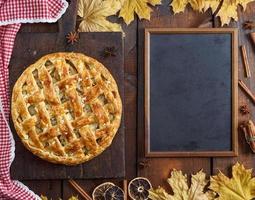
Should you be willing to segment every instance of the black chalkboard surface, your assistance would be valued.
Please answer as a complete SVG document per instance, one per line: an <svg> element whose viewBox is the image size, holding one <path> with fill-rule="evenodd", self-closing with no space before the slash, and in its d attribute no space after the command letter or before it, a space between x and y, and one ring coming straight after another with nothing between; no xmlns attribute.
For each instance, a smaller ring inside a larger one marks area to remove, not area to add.
<svg viewBox="0 0 255 200"><path fill-rule="evenodd" d="M237 123L237 67L237 33L235 29L145 29L145 127L146 156L233 156L237 155L237 141L236 137Z"/></svg>

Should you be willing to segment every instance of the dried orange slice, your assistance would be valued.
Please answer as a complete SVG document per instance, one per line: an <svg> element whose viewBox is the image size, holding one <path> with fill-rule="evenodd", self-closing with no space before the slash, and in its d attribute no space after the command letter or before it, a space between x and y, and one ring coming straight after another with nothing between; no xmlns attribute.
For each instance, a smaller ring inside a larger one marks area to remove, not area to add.
<svg viewBox="0 0 255 200"><path fill-rule="evenodd" d="M105 193L105 200L124 200L124 191L119 187L115 185L114 186L107 189Z"/></svg>
<svg viewBox="0 0 255 200"><path fill-rule="evenodd" d="M149 195L149 194L148 190L152 188L152 186L149 180L143 177L137 177L129 182L128 188L128 192L131 199L136 200L147 200Z"/></svg>
<svg viewBox="0 0 255 200"><path fill-rule="evenodd" d="M105 194L108 189L115 186L113 183L109 182L104 182L106 183L103 183L97 186L93 191L92 196L93 200L105 200Z"/></svg>

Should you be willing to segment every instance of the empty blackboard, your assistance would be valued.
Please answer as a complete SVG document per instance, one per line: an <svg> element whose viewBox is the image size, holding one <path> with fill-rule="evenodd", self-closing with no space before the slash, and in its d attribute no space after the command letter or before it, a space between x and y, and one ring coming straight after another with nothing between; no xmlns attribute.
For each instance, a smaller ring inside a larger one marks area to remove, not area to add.
<svg viewBox="0 0 255 200"><path fill-rule="evenodd" d="M145 29L145 121L145 151L147 157L218 156L237 156L237 56L237 30L232 28L224 29L155 29Z"/></svg>

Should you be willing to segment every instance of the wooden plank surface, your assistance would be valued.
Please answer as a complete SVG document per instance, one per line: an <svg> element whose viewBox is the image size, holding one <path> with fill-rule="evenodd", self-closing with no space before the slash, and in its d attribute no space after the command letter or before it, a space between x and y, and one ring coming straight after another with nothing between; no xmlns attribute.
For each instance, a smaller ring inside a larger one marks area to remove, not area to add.
<svg viewBox="0 0 255 200"><path fill-rule="evenodd" d="M242 28L244 22L248 20L255 20L254 12L255 6L255 2L248 4L246 11L242 12L240 8L238 10L239 19L238 23L231 23L229 27L237 27L239 30L239 46L245 45L247 52L250 65L251 73L251 78L245 78L244 64L241 56L241 52L239 50L239 79L243 80L252 91L255 94L254 86L255 88L255 67L254 69L255 61L255 51L254 44L252 44L249 34L252 31L247 31ZM244 133L240 130L238 131L239 151L239 156L234 158L213 158L212 167L214 175L220 170L230 175L231 171L231 166L237 162L243 163L246 168L254 168L255 158L254 154L253 154L245 140ZM241 115L241 113L237 113L240 115L238 117L239 123L246 121L250 118L254 121L255 119L255 109L254 105L244 92L239 87L239 106L247 104L250 110L250 114L245 116ZM219 21L218 17L215 21L215 26L219 26Z"/></svg>
<svg viewBox="0 0 255 200"><path fill-rule="evenodd" d="M37 194L40 196L42 195L44 196L51 197L48 199L57 200L61 197L62 197L62 181L60 180L42 180L38 181L34 180L29 180L31 181L24 181L22 182Z"/></svg>
<svg viewBox="0 0 255 200"><path fill-rule="evenodd" d="M127 112L124 112L125 130L125 164L126 174L125 179L130 180L138 175L136 169L137 165L137 161L136 157L137 153L136 136L136 129L137 103L136 105L137 97L137 36L137 18L128 26L123 26L125 34L124 43L124 69L125 73L124 82L124 88L125 92L124 96L124 107ZM117 179L113 180L105 179L99 180L79 180L79 184L91 195L93 190L97 185L106 181L111 181L117 185L121 186L122 180ZM63 196L66 198L73 194L78 195L76 191L71 187L67 180L63 180Z"/></svg>
<svg viewBox="0 0 255 200"><path fill-rule="evenodd" d="M141 83L143 77L141 76L143 65L141 59L143 52L143 27L207 27L213 24L217 25L217 21L210 22L213 18L210 12L203 14L193 11L189 8L183 13L174 16L169 11L169 0L163 0L163 5L155 8L150 21L135 21L127 27L124 25L126 35L124 40L125 46L125 50L124 54L125 60L125 94L124 105L126 112L124 113L125 117L126 143L126 172L127 179L130 180L138 174L150 178L154 186L163 185L167 190L169 187L165 180L169 175L170 171L174 168L182 170L186 173L190 174L202 168L208 175L212 173L217 173L219 168L225 172L230 172L230 166L237 161L243 162L248 167L254 167L255 157L251 152L241 132L239 132L239 151L240 155L236 159L230 158L222 158L218 159L210 158L161 158L145 160L143 156L143 144L142 121L143 113L137 112L137 105L141 109L143 101L140 96L137 104L137 91L143 93L143 89ZM43 181L38 180L24 182L27 184L39 194L45 192L50 184L55 188L60 188L62 189L50 190L45 194L54 199L61 193L62 198L66 199L72 194L78 194L64 181L58 180L53 182L48 180ZM244 31L241 27L241 22L239 22L239 35L241 33L240 44L246 44L252 75L251 79L245 81L255 94L255 83L254 79L255 75L254 60L255 56L255 47L250 42L248 35L249 31ZM20 31L33 33L36 32L54 32L58 31L57 24L25 24ZM255 114L255 107L240 89L239 91L239 104L248 103L251 112L250 116L243 116L239 115L239 122L247 119ZM254 11L255 7L254 3L249 4L245 13L239 11L240 21L251 20L255 20ZM83 180L79 182L84 188L91 192L96 185L109 179L103 179L101 180ZM239 76L242 80L244 72L240 62L239 71ZM139 88L137 80L139 74ZM137 58L137 53L139 53L139 61ZM139 124L135 121L138 119ZM135 129L139 126L137 131Z"/></svg>
<svg viewBox="0 0 255 200"><path fill-rule="evenodd" d="M137 169L136 171L137 163L137 133L136 135L137 129L137 18L128 26L124 26L125 37L124 40L124 64L125 68L124 87L125 92L124 105L126 112L124 112L125 124L125 142L126 146L125 150L126 170L126 179L129 180L137 175Z"/></svg>
<svg viewBox="0 0 255 200"><path fill-rule="evenodd" d="M39 58L44 55L52 52L65 51L72 51L84 53L101 61L110 71L117 82L122 99L124 99L124 74L122 40L122 33L87 33L80 34L79 44L77 43L72 46L66 44L65 39L60 36L56 33L34 33L32 38L30 33L22 33L17 36L12 57L10 64L10 83L11 89L17 79L26 67L33 63ZM14 134L16 142L16 157L12 165L11 170L12 177L16 179L24 179L28 180L35 179L52 179L81 178L113 178L124 177L125 173L124 146L124 116L122 119L122 123L112 145L100 155L92 160L81 165L71 167L49 163L38 158L24 148L18 137ZM117 49L115 57L104 58L102 55L103 48L113 46ZM16 170L23 165L24 170ZM15 130L12 125L12 131L15 133Z"/></svg>
<svg viewBox="0 0 255 200"><path fill-rule="evenodd" d="M143 99L144 90L144 28L169 28L176 27L180 28L187 27L197 27L212 16L209 12L203 14L192 11L189 7L183 14L178 14L174 16L169 13L169 1L163 1L163 6L155 7L155 11L151 17L151 21L140 21L138 25L138 50L139 48L138 57L138 114L138 158L138 176L144 176L150 179L152 183L155 187L159 185L163 186L167 189L169 189L166 179L169 177L170 171L174 168L179 170L183 170L183 172L188 174L196 172L202 168L208 174L210 174L211 168L210 158L148 158L144 158L145 153L144 150L144 115L144 97ZM171 139L170 137L165 139ZM142 164L145 163L145 166Z"/></svg>

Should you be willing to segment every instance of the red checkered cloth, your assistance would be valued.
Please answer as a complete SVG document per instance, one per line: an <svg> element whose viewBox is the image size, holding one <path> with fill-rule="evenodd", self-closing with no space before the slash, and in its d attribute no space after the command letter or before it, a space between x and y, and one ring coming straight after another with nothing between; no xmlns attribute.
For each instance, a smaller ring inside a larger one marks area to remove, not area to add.
<svg viewBox="0 0 255 200"><path fill-rule="evenodd" d="M8 67L16 34L18 31L22 23L50 22L54 22L58 20L66 10L68 3L64 0L0 0L0 72L1 70L0 77L0 200L29 200L40 199L40 197L35 194L20 182L16 181L10 179L10 166L14 158L15 154L14 155L15 146L12 134L8 124L9 114L9 78Z"/></svg>

